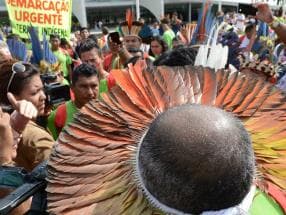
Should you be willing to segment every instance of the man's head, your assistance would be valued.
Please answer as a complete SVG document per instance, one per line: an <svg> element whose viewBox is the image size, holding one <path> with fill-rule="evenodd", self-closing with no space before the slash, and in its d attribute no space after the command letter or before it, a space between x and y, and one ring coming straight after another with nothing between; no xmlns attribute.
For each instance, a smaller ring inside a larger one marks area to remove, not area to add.
<svg viewBox="0 0 286 215"><path fill-rule="evenodd" d="M179 38L181 37L174 37L172 41L173 50L174 49L175 49L179 47L183 47L184 46L184 42Z"/></svg>
<svg viewBox="0 0 286 215"><path fill-rule="evenodd" d="M77 40L77 41L81 41L80 31L78 30L74 32L74 35Z"/></svg>
<svg viewBox="0 0 286 215"><path fill-rule="evenodd" d="M177 19L178 17L178 13L176 11L172 13L172 19Z"/></svg>
<svg viewBox="0 0 286 215"><path fill-rule="evenodd" d="M81 59L83 63L86 63L94 67L94 68L98 68L98 64L99 60L101 57L101 53L100 49L96 43L93 40L89 39L82 43L79 50L80 59Z"/></svg>
<svg viewBox="0 0 286 215"><path fill-rule="evenodd" d="M72 73L72 83L71 87L74 93L75 99L75 103L78 108L80 108L83 106L92 99L97 99L99 81L98 80L98 76L97 72L94 67L91 66L85 63L84 63L76 67Z"/></svg>
<svg viewBox="0 0 286 215"><path fill-rule="evenodd" d="M142 17L140 17L138 21L144 25L145 23L145 19Z"/></svg>
<svg viewBox="0 0 286 215"><path fill-rule="evenodd" d="M254 32L255 34L256 29L256 25L251 23L251 24L246 25L245 30L245 34L248 39L250 39L253 34Z"/></svg>
<svg viewBox="0 0 286 215"><path fill-rule="evenodd" d="M136 174L147 197L166 213L171 213L178 210L182 213L199 214L205 211L214 211L233 207L241 203L248 193L253 182L254 174L254 155L250 138L242 123L229 113L213 107L198 105L192 105L188 104L170 109L157 117L151 124L145 136L141 140L136 158Z"/></svg>
<svg viewBox="0 0 286 215"><path fill-rule="evenodd" d="M50 37L51 49L54 50L58 50L60 46L61 41L60 36L55 34L51 34Z"/></svg>
<svg viewBox="0 0 286 215"><path fill-rule="evenodd" d="M109 30L108 27L104 26L105 27L102 27L101 31L102 29L102 34L105 36L109 34Z"/></svg>
<svg viewBox="0 0 286 215"><path fill-rule="evenodd" d="M163 18L161 21L160 25L163 30L164 31L166 31L171 28L169 27L171 22L172 21L168 18Z"/></svg>
<svg viewBox="0 0 286 215"><path fill-rule="evenodd" d="M162 65L169 66L179 66L194 65L197 53L198 52L194 49L190 47L178 47L178 48L168 51L164 53L160 56L154 61L154 66L164 66Z"/></svg>
<svg viewBox="0 0 286 215"><path fill-rule="evenodd" d="M88 40L87 39L89 35L89 31L88 28L84 27L80 29L81 42L82 41Z"/></svg>
<svg viewBox="0 0 286 215"><path fill-rule="evenodd" d="M141 44L142 42L141 38L137 37L139 36L128 35L126 37L125 35L123 41L127 49L132 48L140 49Z"/></svg>
<svg viewBox="0 0 286 215"><path fill-rule="evenodd" d="M97 34L91 34L88 36L88 40L93 40L98 46L98 39L96 35Z"/></svg>
<svg viewBox="0 0 286 215"><path fill-rule="evenodd" d="M152 26L153 26L154 29L159 29L160 26L159 25L158 21L154 21Z"/></svg>

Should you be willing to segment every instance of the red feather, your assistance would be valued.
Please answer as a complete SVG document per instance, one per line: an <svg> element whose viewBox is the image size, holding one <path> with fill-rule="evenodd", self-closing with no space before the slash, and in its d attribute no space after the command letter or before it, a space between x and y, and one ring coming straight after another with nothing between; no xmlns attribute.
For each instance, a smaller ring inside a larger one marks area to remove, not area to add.
<svg viewBox="0 0 286 215"><path fill-rule="evenodd" d="M130 33L132 27L132 23L133 17L131 9L127 9L126 14L126 21L128 25L129 33Z"/></svg>
<svg viewBox="0 0 286 215"><path fill-rule="evenodd" d="M203 10L202 19L199 27L198 34L198 40L199 42L203 42L205 39L206 30L205 27L206 16L209 6L210 2L208 1L207 1L204 6Z"/></svg>

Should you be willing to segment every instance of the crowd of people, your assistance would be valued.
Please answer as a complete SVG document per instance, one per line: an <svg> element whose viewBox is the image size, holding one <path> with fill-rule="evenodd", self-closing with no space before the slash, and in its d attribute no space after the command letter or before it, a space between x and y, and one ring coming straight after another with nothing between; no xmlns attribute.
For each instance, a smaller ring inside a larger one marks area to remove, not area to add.
<svg viewBox="0 0 286 215"><path fill-rule="evenodd" d="M89 29L84 27L73 33L71 38L61 38L57 35L49 35L50 50L57 62L33 63L17 58L9 48L8 40L21 40L16 35L10 34L6 26L0 42L0 156L1 165L24 167L27 171L31 171L38 165L49 157L55 142L66 126L73 121L77 113L88 103L93 100L101 100L102 95L109 92L118 85L111 71L116 70L123 70L141 60L145 60L147 69L160 66L177 66L194 65L198 49L205 41L192 44L193 38L198 37L200 32L199 23L186 23L174 13L171 18L167 16L149 26L141 19L137 21L127 20L119 25L116 32L112 32L100 22L95 23L102 29L102 34L98 36L89 33ZM283 90L286 90L286 30L286 19L279 13L275 16L267 4L261 3L257 5L258 12L255 17L242 14L217 12L216 19L218 23L224 22L225 26L219 33L218 42L229 47L226 69L232 67L238 70L255 65L252 71ZM57 76L55 81L70 88L70 99L54 106L47 105L46 100L45 85L41 77L47 71ZM33 41L27 42L27 53L32 49ZM1 196L7 193L0 191ZM263 65L264 69L260 69L259 65ZM32 53L29 59L34 59ZM39 123L39 118L44 119ZM226 116L227 120L232 120ZM197 133L199 129L195 129Z"/></svg>

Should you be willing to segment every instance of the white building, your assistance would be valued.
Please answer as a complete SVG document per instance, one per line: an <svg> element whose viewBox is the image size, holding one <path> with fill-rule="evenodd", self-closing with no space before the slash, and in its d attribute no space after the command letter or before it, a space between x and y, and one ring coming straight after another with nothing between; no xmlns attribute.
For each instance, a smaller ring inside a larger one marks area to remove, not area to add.
<svg viewBox="0 0 286 215"><path fill-rule="evenodd" d="M132 7L135 12L136 8L136 2L140 4L140 12L141 16L145 17L149 17L153 15L153 18L159 18L162 14L167 13L171 13L175 11L182 16L185 21L195 20L198 14L198 10L201 6L203 1L201 0L73 0L73 14L78 20L81 26L86 26L89 24L90 28L94 27L95 22L100 20L105 24L109 25L116 24L125 18L125 13L126 9ZM236 11L239 3L246 3L250 4L253 0L213 0L214 5L213 8L214 12L220 8L224 11ZM7 10L5 4L5 0L0 0L0 13L2 13L2 18L7 18ZM275 5L277 0L267 0L271 5Z"/></svg>

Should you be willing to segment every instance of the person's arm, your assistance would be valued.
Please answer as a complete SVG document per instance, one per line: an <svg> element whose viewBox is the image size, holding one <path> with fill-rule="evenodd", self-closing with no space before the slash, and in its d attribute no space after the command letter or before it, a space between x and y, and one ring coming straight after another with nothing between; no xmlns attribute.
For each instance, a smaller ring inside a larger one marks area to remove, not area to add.
<svg viewBox="0 0 286 215"><path fill-rule="evenodd" d="M251 52L251 51L256 39L256 30L254 30L249 41L249 43L245 49L244 51L247 52Z"/></svg>
<svg viewBox="0 0 286 215"><path fill-rule="evenodd" d="M96 64L98 65L96 65L99 75L99 80L105 79L108 75L109 74L104 68L104 63L103 59L101 59L98 55L96 58Z"/></svg>
<svg viewBox="0 0 286 215"><path fill-rule="evenodd" d="M11 114L11 118L8 113L3 113L0 107L0 165L12 163L13 156L12 158L13 145L18 144L19 138L22 132L26 126L29 120L37 116L37 110L32 103L25 100L17 101L12 93L8 93L7 96L12 106L16 110Z"/></svg>
<svg viewBox="0 0 286 215"><path fill-rule="evenodd" d="M36 108L31 102L24 100L17 101L13 94L11 93L7 93L7 97L8 97L10 103L14 109L15 111L11 114L11 118L10 123L12 127L16 132L21 133L22 133L29 121L37 117L38 112Z"/></svg>
<svg viewBox="0 0 286 215"><path fill-rule="evenodd" d="M125 46L126 45L120 44L115 44L112 42L110 43L112 43L115 48L116 46L116 51L118 54L120 59L120 63L123 65L125 65L128 61L130 59L133 57L129 52Z"/></svg>
<svg viewBox="0 0 286 215"><path fill-rule="evenodd" d="M67 59L66 60L66 67L68 71L68 75L70 80L72 80L72 67L71 66L72 62L72 58L67 54L65 54Z"/></svg>
<svg viewBox="0 0 286 215"><path fill-rule="evenodd" d="M6 123L10 121L10 117L9 114L2 112L2 110L0 107L0 165L3 165L8 164L12 162L12 156L13 138L12 129L9 123Z"/></svg>
<svg viewBox="0 0 286 215"><path fill-rule="evenodd" d="M273 25L276 21L268 4L266 3L258 3L254 6L256 6L258 10L256 17L260 20L268 24L275 32L278 36L281 41L286 44L286 25L281 23L280 22L278 26Z"/></svg>

